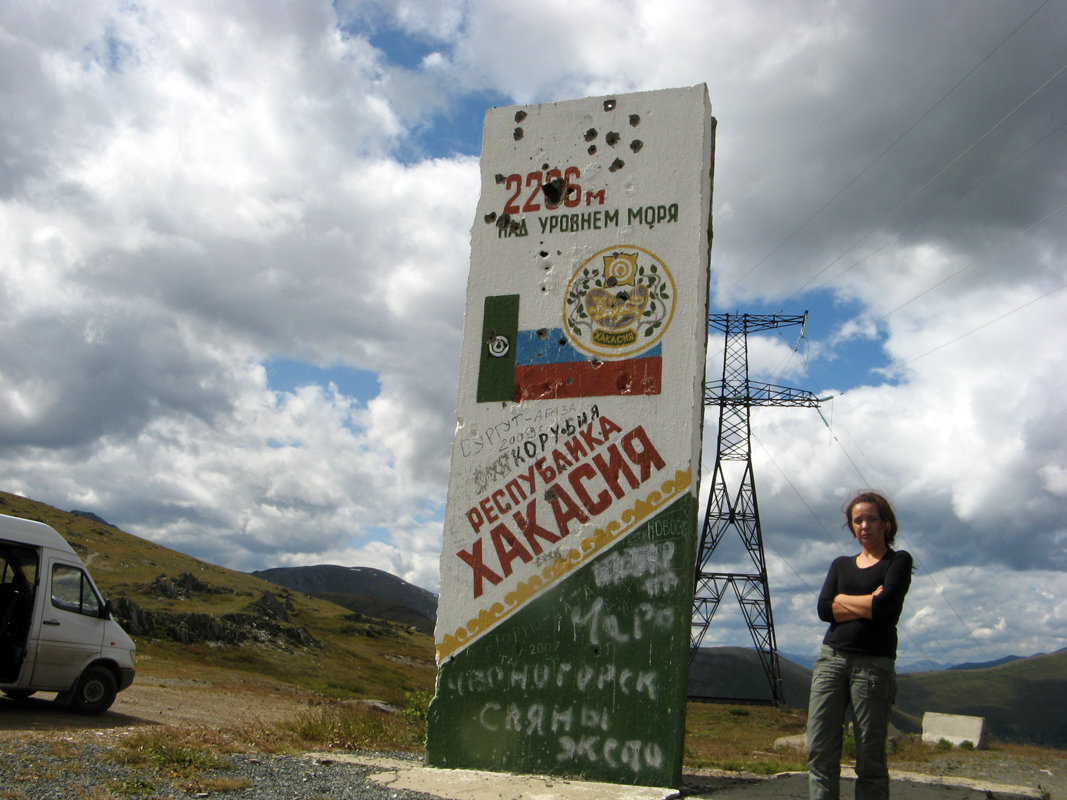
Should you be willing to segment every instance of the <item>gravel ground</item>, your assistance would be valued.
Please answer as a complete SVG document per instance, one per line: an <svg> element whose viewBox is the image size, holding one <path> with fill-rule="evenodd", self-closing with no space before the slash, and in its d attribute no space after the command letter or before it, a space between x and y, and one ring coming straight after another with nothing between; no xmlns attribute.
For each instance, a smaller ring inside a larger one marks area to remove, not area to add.
<svg viewBox="0 0 1067 800"><path fill-rule="evenodd" d="M108 753L111 748L101 743L59 743L53 738L37 738L23 742L6 742L5 752L0 753L0 798L11 800L102 800L109 798L149 798L162 800L211 797L215 800L408 800L439 800L436 796L395 788L372 780L370 776L381 772L381 768L345 762L320 756L232 754L222 758L227 768L196 771L185 776L163 774L152 768L132 768L115 763ZM389 754L391 758L419 762L409 754Z"/></svg>

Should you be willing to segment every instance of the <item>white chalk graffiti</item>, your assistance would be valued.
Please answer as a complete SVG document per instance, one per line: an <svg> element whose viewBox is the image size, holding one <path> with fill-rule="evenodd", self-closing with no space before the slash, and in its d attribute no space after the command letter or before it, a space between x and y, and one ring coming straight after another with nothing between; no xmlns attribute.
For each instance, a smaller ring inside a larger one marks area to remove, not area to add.
<svg viewBox="0 0 1067 800"><path fill-rule="evenodd" d="M647 594L652 597L669 593L677 587L679 579L673 564L676 544L672 541L662 541L628 548L620 552L611 552L600 559L592 568L594 579L598 588L610 587L631 579L644 579L643 585Z"/></svg>
<svg viewBox="0 0 1067 800"><path fill-rule="evenodd" d="M554 706L550 709L544 704L537 703L524 707L514 703L503 706L493 700L483 704L478 720L484 729L491 732L510 731L527 737L556 735L559 749L556 757L558 761L597 763L602 761L613 769L621 765L630 769L636 774L647 768L660 768L665 758L659 744L637 740L622 742L615 738L598 735L610 731L611 719L609 710L587 706Z"/></svg>
<svg viewBox="0 0 1067 800"><path fill-rule="evenodd" d="M664 755L659 745L654 742L643 742L639 740L632 740L622 743L613 738L605 738L589 735L576 740L569 736L562 736L559 741L560 751L557 757L557 761L581 761L595 763L602 759L610 768L617 768L620 764L633 770L635 775L647 768L658 768L663 765Z"/></svg>
<svg viewBox="0 0 1067 800"><path fill-rule="evenodd" d="M457 674L449 674L445 681L447 689L458 696L492 693L510 690L526 691L551 689L576 690L583 693L611 690L624 696L643 695L652 700L658 699L659 677L655 670L635 670L625 667L619 670L613 662L596 666L578 665L568 662L541 662L543 663L514 665L509 667L493 666L487 669L469 669Z"/></svg>
<svg viewBox="0 0 1067 800"><path fill-rule="evenodd" d="M657 607L650 603L641 603L621 620L619 616L605 611L605 601L598 597L587 611L571 609L571 622L574 628L574 638L576 642L587 636L589 644L596 646L602 643L602 639L621 644L642 639L651 628L672 628L675 621L675 609L668 607Z"/></svg>

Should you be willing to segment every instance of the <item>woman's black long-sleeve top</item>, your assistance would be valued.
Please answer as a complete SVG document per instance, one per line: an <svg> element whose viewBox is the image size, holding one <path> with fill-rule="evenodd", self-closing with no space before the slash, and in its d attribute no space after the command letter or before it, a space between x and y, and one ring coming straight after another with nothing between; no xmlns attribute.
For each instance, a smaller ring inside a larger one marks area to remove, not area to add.
<svg viewBox="0 0 1067 800"><path fill-rule="evenodd" d="M910 586L913 562L909 552L889 549L880 561L868 568L858 568L855 556L842 556L832 562L818 600L818 616L831 624L822 642L838 650L896 658L897 638L896 625L901 614L905 596ZM866 595L875 591L880 585L884 590L872 599L872 618L835 622L833 616L833 599L837 594Z"/></svg>

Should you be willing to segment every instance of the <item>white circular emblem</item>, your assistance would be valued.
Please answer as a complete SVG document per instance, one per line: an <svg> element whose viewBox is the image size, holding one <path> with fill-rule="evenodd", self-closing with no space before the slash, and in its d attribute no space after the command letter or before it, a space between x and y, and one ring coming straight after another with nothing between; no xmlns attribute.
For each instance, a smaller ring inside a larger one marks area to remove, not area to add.
<svg viewBox="0 0 1067 800"><path fill-rule="evenodd" d="M505 336L497 335L488 340L488 353L490 357L499 358L506 356L510 349L510 344L509 339Z"/></svg>
<svg viewBox="0 0 1067 800"><path fill-rule="evenodd" d="M597 252L576 270L568 286L564 309L564 327L572 343L579 349L606 359L618 359L632 357L656 345L670 325L675 305L676 288L672 276L664 263L651 252L633 245L617 245Z"/></svg>

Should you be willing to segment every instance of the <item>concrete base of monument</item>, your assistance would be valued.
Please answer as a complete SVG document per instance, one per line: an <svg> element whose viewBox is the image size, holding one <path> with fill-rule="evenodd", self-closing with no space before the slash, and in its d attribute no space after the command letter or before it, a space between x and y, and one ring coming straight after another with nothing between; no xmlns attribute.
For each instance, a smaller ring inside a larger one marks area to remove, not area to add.
<svg viewBox="0 0 1067 800"><path fill-rule="evenodd" d="M522 775L459 769L438 769L395 758L333 751L328 753L309 754L312 758L358 764L381 769L372 779L389 789L421 793L446 800L499 800L503 798L522 798L526 800L674 800L682 797L721 800L808 800L808 773L785 773L768 778L715 771L702 774L686 774L681 789L599 783L545 776ZM891 773L893 797L897 800L967 800L977 795L992 800L1048 800L1050 794L1036 789L909 773ZM854 796L855 773L844 768L841 795L846 800Z"/></svg>

